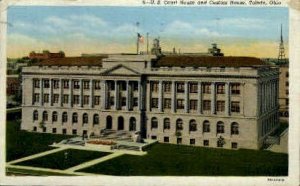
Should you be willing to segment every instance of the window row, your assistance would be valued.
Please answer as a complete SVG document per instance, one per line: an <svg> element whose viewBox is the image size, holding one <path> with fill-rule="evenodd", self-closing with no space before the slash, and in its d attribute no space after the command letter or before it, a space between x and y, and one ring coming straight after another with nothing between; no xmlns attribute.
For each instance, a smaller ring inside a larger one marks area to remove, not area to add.
<svg viewBox="0 0 300 186"><path fill-rule="evenodd" d="M202 93L206 94L210 94L211 92L211 88L213 84L208 82L206 83L201 83L202 89ZM231 83L230 86L231 94L240 94L240 84L238 83ZM188 83L189 89L189 93L198 93L198 83L196 82L190 82ZM175 84L177 93L184 93L185 91L185 83L183 82L176 82ZM216 93L219 94L225 94L225 83L216 83ZM163 82L162 88L163 86L163 92L168 93L170 93L171 92L172 82ZM156 82L154 81L150 83L151 91L154 92L158 92L159 88L159 82Z"/></svg>
<svg viewBox="0 0 300 186"><path fill-rule="evenodd" d="M78 95L73 95L72 98L72 103L75 104L79 104L80 102L80 96ZM69 95L67 94L63 94L62 99L62 103L64 104L68 104L69 102ZM88 95L84 95L83 98L83 105L88 105L90 101L90 96ZM93 104L96 105L100 105L100 96L93 96ZM38 103L40 100L40 95L39 93L35 93L33 97L33 101L34 103ZM49 103L50 101L50 94L43 94L43 102L45 103ZM52 101L52 103L59 103L59 94L53 94Z"/></svg>
<svg viewBox="0 0 300 186"><path fill-rule="evenodd" d="M125 81L112 81L108 80L107 82L106 80L106 86L107 84L108 91L114 91L116 87L117 84L118 87L120 92L121 91L125 91L127 90L127 82ZM128 84L131 88L131 90L136 91L138 91L138 82L136 81L129 81Z"/></svg>
<svg viewBox="0 0 300 186"><path fill-rule="evenodd" d="M231 112L234 112L239 113L240 111L240 102L236 101L232 101L231 104ZM225 101L216 101L216 111L219 112L224 112L225 110ZM198 100L192 99L190 99L189 102L189 109L192 110L197 110L198 108ZM205 111L207 111L211 110L211 101L209 100L203 100L202 103L202 109ZM166 109L171 109L172 102L171 98L166 98L164 99L163 100L163 108ZM176 102L176 109L184 109L185 105L185 100L183 99L177 99ZM157 98L152 98L151 101L151 108L158 108L159 104L159 99Z"/></svg>
<svg viewBox="0 0 300 186"><path fill-rule="evenodd" d="M67 112L64 112L62 113L61 122L64 123L68 122L69 117ZM87 113L84 113L82 116L82 124L88 124L89 122L89 118ZM78 123L78 112L77 114L76 112L72 114L71 120L73 124ZM54 112L53 110L51 120L54 124L54 122L58 122L58 114L55 110ZM48 112L47 111L43 111L42 116L42 121L44 122L49 121L48 114ZM94 114L93 117L93 123L94 125L99 124L99 114ZM33 113L33 121L38 121L39 119L39 114L37 110L36 109Z"/></svg>
<svg viewBox="0 0 300 186"><path fill-rule="evenodd" d="M235 122L232 122L230 128L231 126L231 135L238 135L239 133L239 124ZM220 133L224 133L225 129L224 123L222 121L218 121L216 125L216 133L218 134ZM192 132L197 131L197 127L198 125L196 121L197 120L192 119L189 123L189 131ZM210 132L210 125L211 125L209 121L205 120L202 124L202 131L205 132ZM163 121L163 130L169 130L171 127L170 119L169 118L165 118ZM178 119L177 118L175 128L176 126L176 131L179 131L183 130L183 125L184 127L183 121L182 119ZM158 127L158 120L156 117L152 117L154 118L151 118L151 130L153 129L157 129Z"/></svg>
<svg viewBox="0 0 300 186"><path fill-rule="evenodd" d="M60 80L58 79L48 80L50 79L41 79L43 80L37 79L33 79L33 84L34 88L40 88L42 82L42 87L45 88L50 88L50 84L52 83L53 88L56 89L60 88ZM83 89L90 89L90 87L92 87L96 90L97 90L101 89L100 82L100 80L95 80L91 86L91 80L82 80L82 85ZM75 89L80 89L80 80L71 80L73 81L67 80L62 80L62 84L61 86L65 89L69 89L70 87L70 81L72 84L72 88Z"/></svg>

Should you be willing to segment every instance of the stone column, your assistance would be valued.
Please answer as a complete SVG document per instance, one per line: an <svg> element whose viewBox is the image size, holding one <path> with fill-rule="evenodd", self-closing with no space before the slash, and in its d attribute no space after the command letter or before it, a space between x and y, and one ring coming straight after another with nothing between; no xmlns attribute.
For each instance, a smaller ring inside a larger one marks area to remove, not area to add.
<svg viewBox="0 0 300 186"><path fill-rule="evenodd" d="M94 98L93 100L94 93L94 89L93 82L94 82L92 78L90 81L90 95L89 104L90 108L93 108L94 104L93 102Z"/></svg>
<svg viewBox="0 0 300 186"><path fill-rule="evenodd" d="M73 96L73 82L71 78L69 81L69 103L70 107L73 107L73 98L72 100Z"/></svg>
<svg viewBox="0 0 300 186"><path fill-rule="evenodd" d="M129 96L130 98L129 93L129 81L126 81L126 109L128 112L129 108Z"/></svg>
<svg viewBox="0 0 300 186"><path fill-rule="evenodd" d="M101 91L101 100L102 110L105 110L107 108L107 104L109 97L107 97L107 85L106 80L102 80L104 81L101 81L101 86L102 84Z"/></svg>
<svg viewBox="0 0 300 186"><path fill-rule="evenodd" d="M149 81L149 83L146 83L147 91L147 97L148 95L147 101L148 99L147 107L147 111L151 111L151 96L152 98L151 93L152 95L151 84L153 82Z"/></svg>
<svg viewBox="0 0 300 186"><path fill-rule="evenodd" d="M225 84L225 115L228 115L229 117L230 113L230 102L231 92L230 83L228 82L226 83Z"/></svg>
<svg viewBox="0 0 300 186"><path fill-rule="evenodd" d="M79 83L80 88L80 92L79 101L80 107L83 107L83 79L80 79L80 85Z"/></svg>
<svg viewBox="0 0 300 186"><path fill-rule="evenodd" d="M115 93L114 102L114 106L115 110L117 110L119 105L118 102L119 101L118 96L119 96L118 93L119 93L118 90L119 86L118 88L118 84L117 80L114 81L115 85Z"/></svg>
<svg viewBox="0 0 300 186"><path fill-rule="evenodd" d="M163 101L163 85L162 81L159 81L159 88L158 103L158 108L159 112L162 112L163 110L163 103L162 105Z"/></svg>
<svg viewBox="0 0 300 186"><path fill-rule="evenodd" d="M176 85L175 81L172 81L172 102L171 100L172 104L171 102L171 108L172 112L176 112Z"/></svg>
<svg viewBox="0 0 300 186"><path fill-rule="evenodd" d="M138 110L141 110L142 108L142 93L141 95L142 90L141 92L142 86L141 81L138 81Z"/></svg>
<svg viewBox="0 0 300 186"><path fill-rule="evenodd" d="M198 109L198 113L201 114L202 114L202 83L200 82L198 82L198 106L197 104Z"/></svg>
<svg viewBox="0 0 300 186"><path fill-rule="evenodd" d="M59 105L62 106L63 106L63 81L60 77L59 89L60 87L59 101Z"/></svg>
<svg viewBox="0 0 300 186"><path fill-rule="evenodd" d="M215 114L216 113L215 110L216 112L215 105L216 100L216 96L215 92L216 94L215 87L215 82L212 82L211 85L211 114Z"/></svg>
<svg viewBox="0 0 300 186"><path fill-rule="evenodd" d="M53 79L49 79L50 88L49 89L49 102L50 104L48 105L53 106Z"/></svg>
<svg viewBox="0 0 300 186"><path fill-rule="evenodd" d="M43 98L44 90L43 83L43 79L40 79L40 101L39 99L40 103L40 106L43 106ZM24 88L25 82L24 81L24 77L23 80L23 93L25 89ZM25 100L24 96L23 98L23 100ZM24 93L22 94L24 95Z"/></svg>
<svg viewBox="0 0 300 186"><path fill-rule="evenodd" d="M189 82L186 81L185 84L185 112L188 113L189 111Z"/></svg>

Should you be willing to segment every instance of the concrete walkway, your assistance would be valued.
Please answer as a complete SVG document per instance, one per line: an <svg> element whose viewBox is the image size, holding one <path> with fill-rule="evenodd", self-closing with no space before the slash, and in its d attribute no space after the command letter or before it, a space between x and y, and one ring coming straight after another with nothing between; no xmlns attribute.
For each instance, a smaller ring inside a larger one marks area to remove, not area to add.
<svg viewBox="0 0 300 186"><path fill-rule="evenodd" d="M67 172L71 172L71 173L76 171L77 170L83 169L99 163L112 159L119 156L123 155L125 153L120 152L116 152L114 153L109 155L93 160L86 162L76 166L70 168L65 170Z"/></svg>
<svg viewBox="0 0 300 186"><path fill-rule="evenodd" d="M37 158L43 156L54 153L64 150L69 149L66 147L61 147L59 148L53 149L51 150L36 154L22 158L8 162L7 164L9 165L10 164L15 164L23 161L27 161L28 160Z"/></svg>

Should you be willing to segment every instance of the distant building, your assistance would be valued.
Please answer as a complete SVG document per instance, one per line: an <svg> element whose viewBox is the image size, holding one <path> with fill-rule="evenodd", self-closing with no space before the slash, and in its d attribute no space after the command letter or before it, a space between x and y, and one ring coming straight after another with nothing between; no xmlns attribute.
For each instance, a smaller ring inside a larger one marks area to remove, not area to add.
<svg viewBox="0 0 300 186"><path fill-rule="evenodd" d="M289 115L289 65L287 64L283 65L279 65L279 73L280 71L279 80L279 102L280 110L279 108L280 116L284 117L288 117Z"/></svg>
<svg viewBox="0 0 300 186"><path fill-rule="evenodd" d="M232 149L242 148L251 149L258 149L262 147L268 135L278 128L278 79L279 75L278 68L267 65L259 59L250 57L179 56L160 56L160 50L159 45L151 52L157 55L110 55L106 57L79 57L53 58L45 60L32 66L23 68L22 77L23 94L22 123L21 128L28 131L80 135L99 135L103 130L135 132L140 131L144 138L155 139L162 143L169 143ZM41 122L45 127L40 127Z"/></svg>
<svg viewBox="0 0 300 186"><path fill-rule="evenodd" d="M15 95L15 94L19 93L21 85L19 78L19 75L15 74L13 75L7 75L7 81L6 92L7 96Z"/></svg>
<svg viewBox="0 0 300 186"><path fill-rule="evenodd" d="M61 51L57 53L52 53L46 50L41 53L37 53L33 51L29 54L29 58L32 59L36 59L40 60L52 58L61 58L65 57L65 53Z"/></svg>

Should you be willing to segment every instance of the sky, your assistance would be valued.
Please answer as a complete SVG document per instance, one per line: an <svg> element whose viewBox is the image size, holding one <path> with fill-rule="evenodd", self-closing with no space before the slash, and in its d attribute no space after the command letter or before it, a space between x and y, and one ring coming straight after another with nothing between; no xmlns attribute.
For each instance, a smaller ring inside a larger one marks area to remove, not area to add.
<svg viewBox="0 0 300 186"><path fill-rule="evenodd" d="M247 56L273 58L277 58L280 38L280 25L283 24L283 38L285 42L286 56L288 53L288 8L255 8L251 7L247 8L229 7L231 8L211 7L111 7L101 6L95 7L79 6L66 6L62 7L56 6L11 6L8 10L8 32L7 57L14 58L26 56L32 51L40 52L44 50L49 50L52 52L64 51L67 56L79 56L83 53L134 53L136 50L136 42L137 32L144 36L146 41L146 33L149 32L149 46L151 47L153 39L159 37L161 42L162 50L171 52L174 47L182 52L206 52L212 43L217 43L226 56ZM140 50L146 50L146 42L140 45Z"/></svg>

